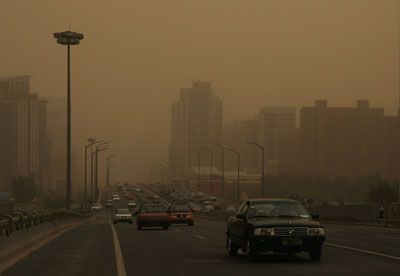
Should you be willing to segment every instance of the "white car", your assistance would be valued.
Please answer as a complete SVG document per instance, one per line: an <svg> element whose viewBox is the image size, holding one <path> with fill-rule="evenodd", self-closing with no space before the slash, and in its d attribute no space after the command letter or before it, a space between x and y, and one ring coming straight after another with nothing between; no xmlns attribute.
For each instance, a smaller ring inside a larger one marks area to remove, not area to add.
<svg viewBox="0 0 400 276"><path fill-rule="evenodd" d="M127 209L116 209L115 212L113 221L114 223L115 224L119 222L127 222L130 224L134 223L133 222L133 217L129 210Z"/></svg>
<svg viewBox="0 0 400 276"><path fill-rule="evenodd" d="M205 205L205 209L208 211L214 211L214 206L212 205Z"/></svg>
<svg viewBox="0 0 400 276"><path fill-rule="evenodd" d="M115 196L114 198L113 196L113 201L120 201L120 197L119 196Z"/></svg>
<svg viewBox="0 0 400 276"><path fill-rule="evenodd" d="M131 209L135 208L137 205L135 202L129 202L128 204L128 208Z"/></svg>
<svg viewBox="0 0 400 276"><path fill-rule="evenodd" d="M91 206L91 210L96 211L101 211L103 208L104 207L100 204L94 204Z"/></svg>
<svg viewBox="0 0 400 276"><path fill-rule="evenodd" d="M230 205L226 207L226 212L231 213L235 213L236 211L235 207L232 205Z"/></svg>

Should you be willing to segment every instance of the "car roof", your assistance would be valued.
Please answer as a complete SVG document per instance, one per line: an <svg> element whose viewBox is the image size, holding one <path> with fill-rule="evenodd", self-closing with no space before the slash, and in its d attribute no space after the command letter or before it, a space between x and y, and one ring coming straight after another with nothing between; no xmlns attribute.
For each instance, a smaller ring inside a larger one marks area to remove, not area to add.
<svg viewBox="0 0 400 276"><path fill-rule="evenodd" d="M294 202L298 203L299 201L291 199L274 198L261 198L259 199L249 199L244 201L247 202L253 203L265 202Z"/></svg>

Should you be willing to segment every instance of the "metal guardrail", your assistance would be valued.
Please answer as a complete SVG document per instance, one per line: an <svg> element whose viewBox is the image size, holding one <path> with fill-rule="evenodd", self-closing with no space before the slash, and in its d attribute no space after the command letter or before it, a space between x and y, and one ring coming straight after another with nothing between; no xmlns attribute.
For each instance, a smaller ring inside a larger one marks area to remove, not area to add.
<svg viewBox="0 0 400 276"><path fill-rule="evenodd" d="M9 214L0 214L0 236L8 236L17 231L19 231L40 225L51 221L63 219L78 218L85 218L90 216L94 213L90 212L81 212L62 210L44 210L38 211L26 211L16 212Z"/></svg>

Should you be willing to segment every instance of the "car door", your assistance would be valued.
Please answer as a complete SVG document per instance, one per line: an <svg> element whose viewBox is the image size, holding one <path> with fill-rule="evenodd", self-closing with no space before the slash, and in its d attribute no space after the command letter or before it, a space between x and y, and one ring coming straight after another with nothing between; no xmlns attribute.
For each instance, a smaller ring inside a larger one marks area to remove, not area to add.
<svg viewBox="0 0 400 276"><path fill-rule="evenodd" d="M245 221L244 217L243 216L244 215L246 214L247 210L247 203L243 202L239 208L236 216L232 218L229 231L230 232L230 236L233 242L237 244L241 244L242 242L242 234ZM238 217L240 216L244 218L242 218Z"/></svg>

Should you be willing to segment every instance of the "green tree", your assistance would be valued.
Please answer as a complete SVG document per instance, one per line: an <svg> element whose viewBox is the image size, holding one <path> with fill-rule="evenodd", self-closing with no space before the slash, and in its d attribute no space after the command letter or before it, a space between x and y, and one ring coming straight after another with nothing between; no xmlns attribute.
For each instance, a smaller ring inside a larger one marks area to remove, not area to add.
<svg viewBox="0 0 400 276"><path fill-rule="evenodd" d="M35 198L36 194L36 189L34 179L30 177L19 176L19 177L14 178L11 183L11 188L15 198L17 202L24 203L28 203L32 201Z"/></svg>

